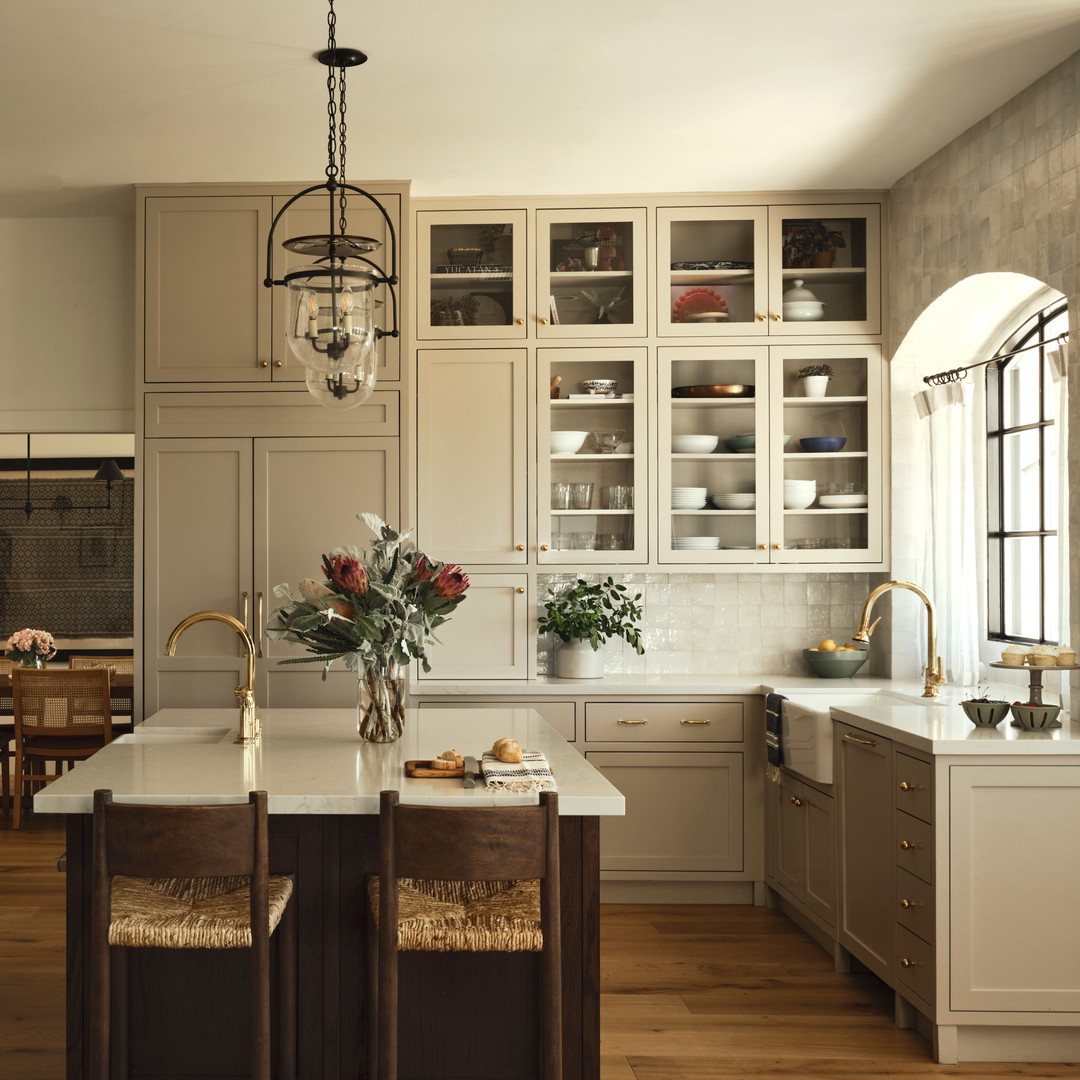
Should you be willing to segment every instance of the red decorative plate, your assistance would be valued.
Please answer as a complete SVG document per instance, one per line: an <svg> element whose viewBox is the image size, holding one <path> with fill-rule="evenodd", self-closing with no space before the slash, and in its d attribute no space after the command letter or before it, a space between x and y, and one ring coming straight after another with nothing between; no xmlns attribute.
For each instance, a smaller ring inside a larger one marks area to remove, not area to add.
<svg viewBox="0 0 1080 1080"><path fill-rule="evenodd" d="M676 323L686 322L689 315L706 312L727 313L727 305L723 296L714 289L707 287L694 287L686 290L678 296L674 303L672 313L672 321Z"/></svg>

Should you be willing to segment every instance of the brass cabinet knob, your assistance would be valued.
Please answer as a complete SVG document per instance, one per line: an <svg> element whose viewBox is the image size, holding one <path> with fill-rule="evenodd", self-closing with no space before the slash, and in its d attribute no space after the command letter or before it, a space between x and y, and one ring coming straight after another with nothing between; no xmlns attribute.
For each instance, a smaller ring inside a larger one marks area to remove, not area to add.
<svg viewBox="0 0 1080 1080"><path fill-rule="evenodd" d="M549 549L549 545L545 544L541 544L540 546L540 550L543 551L548 551Z"/></svg>
<svg viewBox="0 0 1080 1080"><path fill-rule="evenodd" d="M514 318L514 325L524 325L526 321L524 317L519 316Z"/></svg>
<svg viewBox="0 0 1080 1080"><path fill-rule="evenodd" d="M782 545L778 543L775 543L771 545L772 550L782 550Z"/></svg>
<svg viewBox="0 0 1080 1080"><path fill-rule="evenodd" d="M758 313L755 317L758 322L765 322L767 317L763 314Z"/></svg>
<svg viewBox="0 0 1080 1080"><path fill-rule="evenodd" d="M538 321L542 325L548 325L549 321L548 317L540 317Z"/></svg>
<svg viewBox="0 0 1080 1080"><path fill-rule="evenodd" d="M525 546L521 544L519 544L515 546L515 550L519 551L523 551L525 550Z"/></svg>
<svg viewBox="0 0 1080 1080"><path fill-rule="evenodd" d="M285 366L285 361L280 360L275 361L273 366L276 368L281 368Z"/></svg>
<svg viewBox="0 0 1080 1080"><path fill-rule="evenodd" d="M772 321L777 322L781 321L781 316L773 313L770 317Z"/></svg>
<svg viewBox="0 0 1080 1080"><path fill-rule="evenodd" d="M920 966L918 962L907 957L902 957L899 962L902 967L907 968L912 968L918 966Z"/></svg>
<svg viewBox="0 0 1080 1080"><path fill-rule="evenodd" d="M259 362L259 368L267 368L269 365L269 361L263 360Z"/></svg>
<svg viewBox="0 0 1080 1080"><path fill-rule="evenodd" d="M758 550L762 551L767 550L767 545L763 543L759 543L757 546L757 550Z"/></svg>
<svg viewBox="0 0 1080 1080"><path fill-rule="evenodd" d="M904 898L899 901L901 907L905 909L910 909L919 906L918 902L915 900Z"/></svg>
<svg viewBox="0 0 1080 1080"><path fill-rule="evenodd" d="M906 840L902 840L899 845L904 851L913 850L919 848L921 845L913 841Z"/></svg>
<svg viewBox="0 0 1080 1080"><path fill-rule="evenodd" d="M515 592L518 594L524 594L526 590L525 591L525 587L520 586L516 588Z"/></svg>
<svg viewBox="0 0 1080 1080"><path fill-rule="evenodd" d="M803 801L795 796L790 796L789 800L792 805L799 807L803 806Z"/></svg>
<svg viewBox="0 0 1080 1080"><path fill-rule="evenodd" d="M904 792L919 790L919 786L907 781L902 781L899 785L899 789Z"/></svg>

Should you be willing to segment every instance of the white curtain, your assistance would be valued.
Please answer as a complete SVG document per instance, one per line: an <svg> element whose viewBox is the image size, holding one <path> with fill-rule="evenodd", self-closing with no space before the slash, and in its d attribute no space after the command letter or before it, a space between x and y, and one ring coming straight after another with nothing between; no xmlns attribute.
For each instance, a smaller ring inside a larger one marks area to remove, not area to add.
<svg viewBox="0 0 1080 1080"><path fill-rule="evenodd" d="M926 548L923 554L923 579L938 612L938 653L943 657L947 682L953 685L973 685L979 680L979 609L976 550L977 536L986 530L976 530L976 471L974 465L973 389L967 380L919 392L914 396L924 441L926 508L928 523Z"/></svg>
<svg viewBox="0 0 1080 1080"><path fill-rule="evenodd" d="M1069 533L1069 462L1068 383L1066 375L1068 367L1067 342L1059 342L1048 351L1049 366L1052 379L1051 390L1051 407L1058 432L1057 464L1059 503L1057 524L1059 564L1059 628L1057 640L1063 645L1075 645L1071 637L1070 616L1071 576ZM1060 685L1061 705L1070 710L1070 680L1063 674Z"/></svg>

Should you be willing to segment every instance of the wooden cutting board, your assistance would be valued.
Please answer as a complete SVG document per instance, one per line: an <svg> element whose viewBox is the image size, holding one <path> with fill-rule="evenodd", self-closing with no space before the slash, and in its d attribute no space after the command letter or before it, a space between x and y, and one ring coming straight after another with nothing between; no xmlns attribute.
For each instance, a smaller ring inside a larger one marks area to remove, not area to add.
<svg viewBox="0 0 1080 1080"><path fill-rule="evenodd" d="M406 776L417 778L446 779L461 779L464 775L464 766L447 770L432 768L429 760L407 760L404 764Z"/></svg>

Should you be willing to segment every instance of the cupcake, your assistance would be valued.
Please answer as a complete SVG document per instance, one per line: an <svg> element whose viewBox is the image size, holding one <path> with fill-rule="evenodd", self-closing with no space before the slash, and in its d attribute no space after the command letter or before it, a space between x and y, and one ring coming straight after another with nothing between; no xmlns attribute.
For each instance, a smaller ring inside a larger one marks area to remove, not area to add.
<svg viewBox="0 0 1080 1080"><path fill-rule="evenodd" d="M1002 663L1008 666L1023 666L1027 654L1027 650L1017 645L1010 645L1002 651L1001 656Z"/></svg>
<svg viewBox="0 0 1080 1080"><path fill-rule="evenodd" d="M1057 655L1058 651L1056 647L1045 645L1035 645L1029 649L1026 657L1028 665L1035 667L1057 667Z"/></svg>
<svg viewBox="0 0 1080 1080"><path fill-rule="evenodd" d="M1057 658L1057 665L1061 667L1068 667L1075 666L1077 662L1076 653L1070 646L1064 645L1059 648Z"/></svg>

